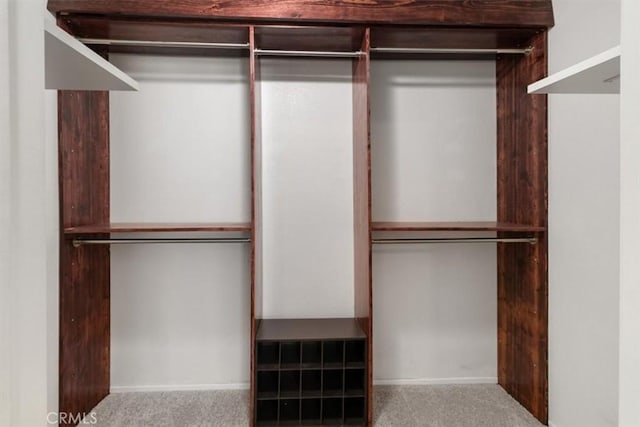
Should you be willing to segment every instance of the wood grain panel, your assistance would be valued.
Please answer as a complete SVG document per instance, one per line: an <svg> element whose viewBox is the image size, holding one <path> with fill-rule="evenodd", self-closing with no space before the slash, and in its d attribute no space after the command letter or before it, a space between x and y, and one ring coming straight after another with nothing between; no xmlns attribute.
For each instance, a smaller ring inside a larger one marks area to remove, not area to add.
<svg viewBox="0 0 640 427"><path fill-rule="evenodd" d="M261 49L290 50L333 51L356 51L360 49L364 33L364 29L360 28L346 27L316 27L312 26L302 27L276 26L262 26L256 28L256 46Z"/></svg>
<svg viewBox="0 0 640 427"><path fill-rule="evenodd" d="M322 22L372 24L460 25L467 26L532 27L549 27L553 25L553 12L550 0L369 0L365 1L343 0L286 0L274 1L252 0L178 0L168 1L146 0L49 0L48 9L53 12L165 17L169 16L242 20L249 21L296 22Z"/></svg>
<svg viewBox="0 0 640 427"><path fill-rule="evenodd" d="M373 396L372 365L373 335L372 330L373 324L372 265L371 230L371 188L370 119L370 61L369 57L370 41L370 31L366 29L362 42L361 51L366 54L353 60L353 150L354 172L354 250L355 258L354 262L355 286L354 290L355 304L355 315L367 337L367 384L366 388L367 408L367 425L372 425L373 419Z"/></svg>
<svg viewBox="0 0 640 427"><path fill-rule="evenodd" d="M508 56L500 57L497 62L498 152L497 188L498 192L498 221L529 224L545 227L547 223L547 101L545 95L526 95L527 85L545 76L547 72L547 36L545 31L532 39L533 53L525 57ZM498 245L498 371L499 383L537 418L546 425L548 412L547 393L547 237L543 234L536 245Z"/></svg>
<svg viewBox="0 0 640 427"><path fill-rule="evenodd" d="M74 414L90 411L110 391L110 252L108 247L92 247L74 248L61 232L60 241L60 343L59 366L59 411ZM109 141L108 92L90 92L60 91L58 99L59 128L60 219L61 229L89 224L109 222ZM92 237L101 238L108 237L99 234Z"/></svg>
<svg viewBox="0 0 640 427"><path fill-rule="evenodd" d="M256 47L255 27L249 27L250 57L250 119L251 183L251 219L252 229L251 234L252 240L251 251L251 368L249 412L250 425L255 426L256 379L255 375L256 355L256 337L262 315L262 188L262 153L261 130L261 108L259 79L259 61L254 52Z"/></svg>

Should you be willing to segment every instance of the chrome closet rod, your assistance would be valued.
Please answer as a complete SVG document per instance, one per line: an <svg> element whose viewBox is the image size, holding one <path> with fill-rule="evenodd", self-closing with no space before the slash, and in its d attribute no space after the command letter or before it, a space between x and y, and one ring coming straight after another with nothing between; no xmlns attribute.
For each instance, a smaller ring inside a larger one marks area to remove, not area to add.
<svg viewBox="0 0 640 427"><path fill-rule="evenodd" d="M466 48L405 48L383 47L373 47L369 50L374 53L396 53L419 54L522 54L527 55L532 52L532 48L496 49Z"/></svg>
<svg viewBox="0 0 640 427"><path fill-rule="evenodd" d="M387 239L372 239L372 243L377 244L424 244L447 243L522 243L537 244L537 238L389 238Z"/></svg>
<svg viewBox="0 0 640 427"><path fill-rule="evenodd" d="M253 49L256 56L276 56L299 57L336 57L343 58L359 57L365 55L365 52L359 51L316 51L294 50L282 50L260 49Z"/></svg>
<svg viewBox="0 0 640 427"><path fill-rule="evenodd" d="M84 245L100 245L123 244L154 244L177 243L251 243L251 238L118 238L116 239L73 239L73 247L78 247Z"/></svg>
<svg viewBox="0 0 640 427"><path fill-rule="evenodd" d="M96 45L129 46L152 47L171 47L192 48L215 49L249 49L249 43L223 43L201 42L184 42L132 40L108 39L84 38L78 38L79 41L85 44Z"/></svg>

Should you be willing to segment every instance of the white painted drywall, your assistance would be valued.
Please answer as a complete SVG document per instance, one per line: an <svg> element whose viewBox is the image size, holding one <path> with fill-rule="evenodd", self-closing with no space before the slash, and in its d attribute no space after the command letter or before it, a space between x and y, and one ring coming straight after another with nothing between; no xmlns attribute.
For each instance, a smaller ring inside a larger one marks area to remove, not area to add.
<svg viewBox="0 0 640 427"><path fill-rule="evenodd" d="M549 421L556 427L604 427L617 425L618 354L619 170L619 95L549 95ZM556 23L549 36L549 68L552 73L619 44L619 1L553 0Z"/></svg>
<svg viewBox="0 0 640 427"><path fill-rule="evenodd" d="M372 197L374 221L490 221L496 219L496 109L495 66L494 62L434 61L372 61ZM374 381L389 383L428 383L495 382L497 374L497 330L496 245L474 244L449 245L375 246L373 261L374 307Z"/></svg>
<svg viewBox="0 0 640 427"><path fill-rule="evenodd" d="M261 59L261 71L263 178L263 317L270 318L349 317L354 313L353 280L353 185L351 60L298 59Z"/></svg>
<svg viewBox="0 0 640 427"><path fill-rule="evenodd" d="M0 331L2 359L2 375L0 379L0 421L2 425L33 427L47 425L47 412L57 411L57 345L51 346L57 339L57 321L49 322L57 317L57 208L55 202L56 175L55 144L52 152L45 142L55 140L45 122L45 109L51 106L44 89L44 39L43 34L44 2L39 0L1 2L0 87L2 91L0 131L2 151L1 220L3 231L2 235L1 308L3 321Z"/></svg>
<svg viewBox="0 0 640 427"><path fill-rule="evenodd" d="M624 427L632 427L640 425L640 342L640 265L637 258L640 253L640 169L640 121L640 51L640 29L637 22L640 17L640 4L633 0L622 0L622 26L621 101L620 198L620 233L621 237L620 248L620 349L619 426Z"/></svg>
<svg viewBox="0 0 640 427"><path fill-rule="evenodd" d="M250 185L248 60L239 58L203 58L112 55L112 62L139 81L141 91L132 93L111 92L111 221L155 222L249 222ZM174 244L173 245L112 246L111 317L112 321L111 378L113 390L238 387L249 380L249 314L250 296L249 249L247 245Z"/></svg>

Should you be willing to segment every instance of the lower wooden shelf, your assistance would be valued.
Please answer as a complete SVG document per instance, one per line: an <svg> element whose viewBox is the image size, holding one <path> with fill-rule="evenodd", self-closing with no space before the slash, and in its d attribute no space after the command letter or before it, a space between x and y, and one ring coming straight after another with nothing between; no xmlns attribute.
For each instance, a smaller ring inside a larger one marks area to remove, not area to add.
<svg viewBox="0 0 640 427"><path fill-rule="evenodd" d="M366 337L354 319L270 319L261 321L257 334L256 345L256 369L254 373L257 387L254 418L257 425L364 425L366 420L367 391L366 386L367 370Z"/></svg>

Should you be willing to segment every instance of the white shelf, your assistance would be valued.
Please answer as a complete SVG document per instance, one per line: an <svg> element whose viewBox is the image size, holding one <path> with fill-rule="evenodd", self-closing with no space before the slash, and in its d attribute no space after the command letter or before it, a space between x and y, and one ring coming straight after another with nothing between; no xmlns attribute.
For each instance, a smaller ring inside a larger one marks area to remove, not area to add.
<svg viewBox="0 0 640 427"><path fill-rule="evenodd" d="M137 91L139 87L136 81L56 25L54 20L46 18L44 24L45 46L45 89L74 90L112 90Z"/></svg>
<svg viewBox="0 0 640 427"><path fill-rule="evenodd" d="M613 94L620 93L620 62L621 50L618 46L613 48L534 83L528 86L528 94L556 94L560 93L573 94Z"/></svg>

